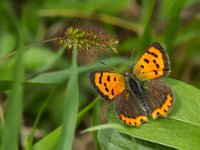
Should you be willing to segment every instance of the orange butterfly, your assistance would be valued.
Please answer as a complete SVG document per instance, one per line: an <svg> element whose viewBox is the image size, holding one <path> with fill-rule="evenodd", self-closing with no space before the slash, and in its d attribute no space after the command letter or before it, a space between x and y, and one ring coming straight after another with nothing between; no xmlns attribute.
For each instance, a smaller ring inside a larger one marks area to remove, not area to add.
<svg viewBox="0 0 200 150"><path fill-rule="evenodd" d="M139 60L135 66L132 73L127 72L124 74L120 74L111 72L99 71L91 72L89 76L90 76L91 83L95 89L101 96L104 99L109 102L113 102L117 116L122 121L127 125L131 126L135 126L139 127L142 122L147 122L148 120L147 115L151 115L152 119L156 119L160 116L165 117L169 111L173 103L174 99L174 95L172 89L164 82L159 78L168 76L170 69L169 59L167 54L163 47L157 42L154 42L144 53Z"/></svg>

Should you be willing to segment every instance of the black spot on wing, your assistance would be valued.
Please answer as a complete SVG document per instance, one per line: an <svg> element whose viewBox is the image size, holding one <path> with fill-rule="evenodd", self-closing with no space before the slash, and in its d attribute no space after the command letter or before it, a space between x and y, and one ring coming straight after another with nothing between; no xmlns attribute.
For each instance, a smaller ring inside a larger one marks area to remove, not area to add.
<svg viewBox="0 0 200 150"><path fill-rule="evenodd" d="M163 72L164 70L163 76L167 76L169 74L170 66L169 59L167 54L165 50L161 45L160 43L156 42L152 43L151 46L152 46L158 50L162 53L162 58L164 61L164 67Z"/></svg>
<svg viewBox="0 0 200 150"><path fill-rule="evenodd" d="M158 58L158 55L153 52L151 52L151 55L157 58Z"/></svg>
<svg viewBox="0 0 200 150"><path fill-rule="evenodd" d="M109 91L109 90L106 86L105 89L108 93Z"/></svg>
<svg viewBox="0 0 200 150"><path fill-rule="evenodd" d="M111 93L114 97L114 90L112 88Z"/></svg>
<svg viewBox="0 0 200 150"><path fill-rule="evenodd" d="M158 76L158 71L157 70L153 70L156 76L157 74Z"/></svg>
<svg viewBox="0 0 200 150"><path fill-rule="evenodd" d="M106 92L109 92L109 90L106 83L104 83L105 88Z"/></svg>
<svg viewBox="0 0 200 150"><path fill-rule="evenodd" d="M159 64L156 64L156 67L159 68L160 67Z"/></svg>
<svg viewBox="0 0 200 150"><path fill-rule="evenodd" d="M144 60L148 65L149 61L149 60L145 58Z"/></svg>
<svg viewBox="0 0 200 150"><path fill-rule="evenodd" d="M107 76L107 81L110 81L110 75Z"/></svg>
<svg viewBox="0 0 200 150"><path fill-rule="evenodd" d="M103 72L101 72L100 75L99 80L99 84L103 84L102 83Z"/></svg>

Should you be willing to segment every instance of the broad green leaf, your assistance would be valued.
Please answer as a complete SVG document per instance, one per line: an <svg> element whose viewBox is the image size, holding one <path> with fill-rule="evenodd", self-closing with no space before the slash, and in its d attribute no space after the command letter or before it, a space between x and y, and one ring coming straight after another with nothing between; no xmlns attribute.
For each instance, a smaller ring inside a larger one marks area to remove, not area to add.
<svg viewBox="0 0 200 150"><path fill-rule="evenodd" d="M158 144L146 141L140 139L134 138L126 134L118 132L117 130L112 128L112 129L99 130L98 133L98 138L100 143L102 147L103 148L107 150L115 149L116 150L156 150L154 149L161 150L172 150L173 148L168 147Z"/></svg>
<svg viewBox="0 0 200 150"><path fill-rule="evenodd" d="M199 138L200 136L200 117L198 116L200 113L200 102L199 104L200 99L199 94L200 96L200 90L194 87L183 82L171 79L166 79L167 83L171 86L174 91L175 97L175 102L173 107L171 111L166 118L160 118L156 120L152 120L149 116L149 123L142 124L140 128L133 127L129 127L120 122L116 116L113 108L112 104L108 111L108 119L112 123L108 125L98 126L85 131L90 131L109 128L114 128L121 132L137 138L157 143L178 149L198 149L200 146Z"/></svg>
<svg viewBox="0 0 200 150"><path fill-rule="evenodd" d="M136 143L134 139L135 138L132 138L125 134L119 133L117 130L113 129L107 129L103 130L100 130L98 133L98 139L103 149L104 148L106 150L112 150L110 149L119 150L129 150L133 149L132 150L136 149Z"/></svg>

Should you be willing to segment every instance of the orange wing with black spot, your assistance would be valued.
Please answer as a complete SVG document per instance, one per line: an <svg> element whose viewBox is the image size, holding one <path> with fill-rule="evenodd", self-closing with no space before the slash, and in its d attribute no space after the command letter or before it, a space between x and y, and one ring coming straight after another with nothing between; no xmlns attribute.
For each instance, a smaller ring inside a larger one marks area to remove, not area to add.
<svg viewBox="0 0 200 150"><path fill-rule="evenodd" d="M174 101L174 95L172 89L163 81L159 79L155 79L153 80L152 80L144 82L144 86L147 96L148 94L147 100L150 108L150 112L149 112L153 119L157 119L158 117L159 116L166 117L168 112L169 112L171 108Z"/></svg>
<svg viewBox="0 0 200 150"><path fill-rule="evenodd" d="M92 85L101 96L101 97L109 102L111 102L113 100L120 94L125 90L125 83L124 76L120 74L109 72L99 71L95 71L97 72L92 72L89 74L91 83Z"/></svg>
<svg viewBox="0 0 200 150"><path fill-rule="evenodd" d="M114 102L115 110L117 115L119 119L127 125L130 126L135 126L140 127L141 123L146 122L148 122L148 117L147 119L146 113L138 104L137 99L129 90L125 91L117 97L115 101Z"/></svg>
<svg viewBox="0 0 200 150"><path fill-rule="evenodd" d="M145 52L141 57L137 63L134 68L133 73L138 79L143 81L157 78L164 76L168 76L170 70L169 59L167 54L163 47L157 42L156 42L152 44L151 45Z"/></svg>

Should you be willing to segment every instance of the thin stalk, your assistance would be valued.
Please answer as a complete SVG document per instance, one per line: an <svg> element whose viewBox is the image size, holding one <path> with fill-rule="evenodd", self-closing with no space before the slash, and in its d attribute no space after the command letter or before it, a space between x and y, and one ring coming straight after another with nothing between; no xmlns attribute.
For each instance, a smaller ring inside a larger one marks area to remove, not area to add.
<svg viewBox="0 0 200 150"><path fill-rule="evenodd" d="M24 47L23 49L29 48L37 45L49 42L61 39L57 37L43 41L31 44ZM17 53L17 50L14 50L14 51L0 58L0 62L1 62L9 58Z"/></svg>

